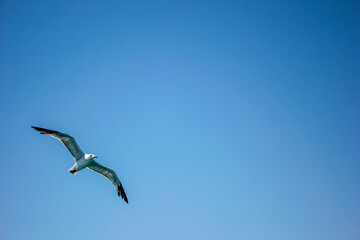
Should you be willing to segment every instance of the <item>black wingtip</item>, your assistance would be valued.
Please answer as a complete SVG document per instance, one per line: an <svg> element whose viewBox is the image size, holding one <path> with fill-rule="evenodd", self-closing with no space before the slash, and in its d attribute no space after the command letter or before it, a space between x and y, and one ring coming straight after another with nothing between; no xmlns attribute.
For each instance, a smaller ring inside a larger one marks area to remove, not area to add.
<svg viewBox="0 0 360 240"><path fill-rule="evenodd" d="M58 132L53 130L52 130L38 127L32 126L30 127L38 131L42 134L53 134Z"/></svg>
<svg viewBox="0 0 360 240"><path fill-rule="evenodd" d="M121 184L117 186L117 190L118 196L121 196L124 201L128 204L128 200L124 190Z"/></svg>

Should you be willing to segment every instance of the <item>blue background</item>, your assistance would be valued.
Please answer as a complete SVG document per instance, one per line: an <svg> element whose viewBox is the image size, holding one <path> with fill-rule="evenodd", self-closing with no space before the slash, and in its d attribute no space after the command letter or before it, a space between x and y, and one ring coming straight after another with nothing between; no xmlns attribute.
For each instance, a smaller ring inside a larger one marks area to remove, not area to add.
<svg viewBox="0 0 360 240"><path fill-rule="evenodd" d="M0 1L0 79L1 152L0 185L0 238L5 240L20 239L95 239L166 240L170 239L323 240L360 240L360 67L360 5L358 1L139 1L131 2L97 1ZM117 197L115 189L105 178L86 169L73 176L66 170L73 165L73 158L58 141L33 131L31 125L57 130L74 135L83 151L98 155L99 162L114 169L120 177L129 199L129 205Z"/></svg>

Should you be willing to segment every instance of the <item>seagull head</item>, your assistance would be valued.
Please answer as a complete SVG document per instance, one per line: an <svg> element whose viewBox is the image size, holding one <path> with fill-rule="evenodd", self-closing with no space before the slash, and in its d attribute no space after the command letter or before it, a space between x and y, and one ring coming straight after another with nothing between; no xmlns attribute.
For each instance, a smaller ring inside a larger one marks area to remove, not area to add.
<svg viewBox="0 0 360 240"><path fill-rule="evenodd" d="M87 154L88 156L88 158L95 159L93 158L98 158L96 155L92 154Z"/></svg>

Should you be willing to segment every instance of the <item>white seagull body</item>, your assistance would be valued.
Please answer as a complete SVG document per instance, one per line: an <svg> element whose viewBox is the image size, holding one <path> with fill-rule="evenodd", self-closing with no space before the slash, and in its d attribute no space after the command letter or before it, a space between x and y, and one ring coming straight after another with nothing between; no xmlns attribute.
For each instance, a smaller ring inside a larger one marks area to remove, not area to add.
<svg viewBox="0 0 360 240"><path fill-rule="evenodd" d="M95 161L94 158L98 157L92 154L87 154L82 151L78 145L73 137L67 134L52 130L31 126L34 129L38 131L42 134L49 135L57 139L62 142L72 155L75 159L75 165L69 169L69 173L75 174L82 169L87 168L102 175L112 182L112 183L116 188L118 195L122 197L127 204L128 202L127 197L121 183L115 172L111 169L104 166Z"/></svg>

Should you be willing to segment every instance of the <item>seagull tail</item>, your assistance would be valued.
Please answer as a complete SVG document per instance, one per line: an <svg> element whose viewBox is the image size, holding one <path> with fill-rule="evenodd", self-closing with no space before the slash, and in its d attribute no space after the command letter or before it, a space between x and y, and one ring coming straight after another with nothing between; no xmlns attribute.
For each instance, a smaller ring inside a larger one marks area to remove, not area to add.
<svg viewBox="0 0 360 240"><path fill-rule="evenodd" d="M75 164L73 167L72 167L68 170L71 174L75 175L77 173L76 166Z"/></svg>

